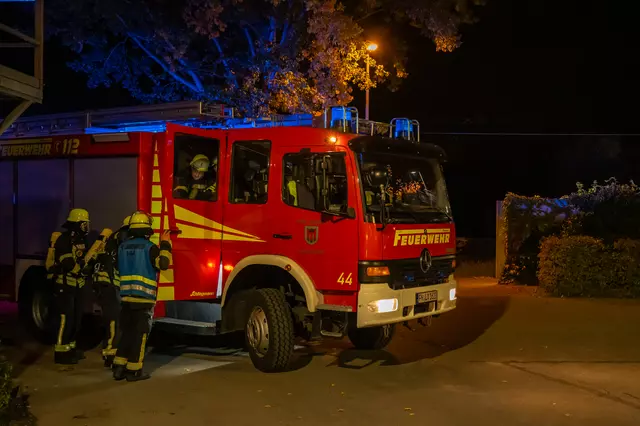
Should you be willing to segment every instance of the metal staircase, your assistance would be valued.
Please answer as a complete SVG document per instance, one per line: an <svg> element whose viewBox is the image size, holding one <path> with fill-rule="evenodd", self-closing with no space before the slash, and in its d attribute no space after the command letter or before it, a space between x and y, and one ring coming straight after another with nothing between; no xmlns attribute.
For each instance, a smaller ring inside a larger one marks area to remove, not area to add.
<svg viewBox="0 0 640 426"><path fill-rule="evenodd" d="M0 41L0 58L8 58L12 56L9 49L27 49L32 48L34 57L32 75L27 74L0 64L0 102L14 102L18 104L0 123L0 136L34 103L42 103L43 95L43 77L44 11L43 0L34 0L34 37L28 36L0 22L0 31L3 37ZM7 34L10 41L4 41Z"/></svg>

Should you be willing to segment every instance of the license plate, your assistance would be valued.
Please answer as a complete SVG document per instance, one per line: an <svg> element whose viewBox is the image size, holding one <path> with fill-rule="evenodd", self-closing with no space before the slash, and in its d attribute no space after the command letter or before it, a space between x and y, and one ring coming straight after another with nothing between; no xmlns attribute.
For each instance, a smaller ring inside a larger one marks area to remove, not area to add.
<svg viewBox="0 0 640 426"><path fill-rule="evenodd" d="M428 292L424 292L418 293L416 295L416 304L429 303L427 302L437 301L438 297L438 292L436 291L426 291Z"/></svg>

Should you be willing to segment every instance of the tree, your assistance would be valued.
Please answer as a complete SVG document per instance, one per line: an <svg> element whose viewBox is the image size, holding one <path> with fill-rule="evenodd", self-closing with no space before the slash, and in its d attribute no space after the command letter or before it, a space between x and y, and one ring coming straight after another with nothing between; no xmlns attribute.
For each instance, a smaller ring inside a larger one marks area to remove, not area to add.
<svg viewBox="0 0 640 426"><path fill-rule="evenodd" d="M50 0L47 4L48 35L56 37L79 54L77 59L68 65L73 69L87 74L89 87L121 85L135 97L146 103L187 99L222 102L235 107L246 116L262 116L275 113L319 112L327 105L347 105L351 100L352 87L367 89L386 81L395 84L406 75L402 54L388 55L378 63L366 50L365 29L370 22L383 19L390 25L412 25L434 41L437 50L451 52L460 45L460 24L473 22L472 7L482 0L344 0L343 4L335 0ZM370 64L371 74L365 72L366 61Z"/></svg>

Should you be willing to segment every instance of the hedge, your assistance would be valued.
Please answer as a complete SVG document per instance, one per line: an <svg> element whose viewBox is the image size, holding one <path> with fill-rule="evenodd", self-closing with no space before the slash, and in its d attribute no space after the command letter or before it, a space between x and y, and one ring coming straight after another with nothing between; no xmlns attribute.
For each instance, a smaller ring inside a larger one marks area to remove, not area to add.
<svg viewBox="0 0 640 426"><path fill-rule="evenodd" d="M614 245L606 245L602 240L587 236L553 236L545 238L542 242L539 258L538 278L540 286L546 290L550 295L572 297L580 296L635 297L640 296L640 241L624 239L616 241Z"/></svg>
<svg viewBox="0 0 640 426"><path fill-rule="evenodd" d="M609 245L622 238L640 239L640 188L632 181L622 184L611 178L602 185L595 182L589 187L577 182L577 190L571 194L553 199L536 196L528 197L508 193L503 203L503 216L502 225L505 238L506 263L500 281L504 283L518 282L526 284L535 284L538 268L540 244L543 239L552 235L561 236L584 235L602 239Z"/></svg>
<svg viewBox="0 0 640 426"><path fill-rule="evenodd" d="M36 426L37 420L29 410L28 395L21 392L20 386L14 386L12 379L12 365L6 360L0 357L0 425L21 426Z"/></svg>

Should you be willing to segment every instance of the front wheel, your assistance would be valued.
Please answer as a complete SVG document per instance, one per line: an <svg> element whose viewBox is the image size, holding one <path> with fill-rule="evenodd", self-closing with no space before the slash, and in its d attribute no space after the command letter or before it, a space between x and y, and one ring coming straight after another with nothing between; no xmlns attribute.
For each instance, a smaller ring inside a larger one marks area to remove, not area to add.
<svg viewBox="0 0 640 426"><path fill-rule="evenodd" d="M358 349L365 350L377 350L385 348L391 341L395 333L395 324L386 325L366 328L353 328L348 331L348 336L353 345Z"/></svg>
<svg viewBox="0 0 640 426"><path fill-rule="evenodd" d="M245 330L245 339L252 362L257 369L264 372L274 372L286 370L289 366L294 347L294 332L291 312L283 294L279 290L267 288L251 291L247 296L248 304L248 315Z"/></svg>

